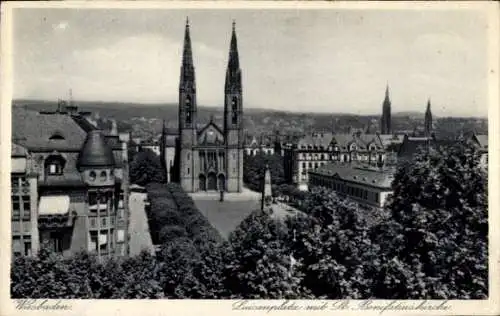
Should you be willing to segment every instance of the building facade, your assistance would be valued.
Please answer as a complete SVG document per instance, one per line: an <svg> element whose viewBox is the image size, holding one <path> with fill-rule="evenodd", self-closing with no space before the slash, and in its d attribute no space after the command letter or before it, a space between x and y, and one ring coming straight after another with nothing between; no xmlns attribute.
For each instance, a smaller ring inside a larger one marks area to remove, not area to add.
<svg viewBox="0 0 500 316"><path fill-rule="evenodd" d="M129 141L128 134L119 134L114 130L107 132L99 130L85 119L85 114L77 111L74 105L65 111L39 113L32 111L13 109L13 121L11 161L12 251L14 255L36 255L43 244L55 252L66 256L84 250L96 253L101 258L128 254L128 154L127 145Z"/></svg>
<svg viewBox="0 0 500 316"><path fill-rule="evenodd" d="M348 164L358 162L362 162L374 166L380 166L392 163L398 146L402 142L403 138L395 135L363 134L358 132L350 134L316 133L304 137L297 142L292 144L287 144L284 149L284 161L285 179L290 183L296 184L300 190L308 190L309 176L309 172L317 169L330 163L343 164Z"/></svg>
<svg viewBox="0 0 500 316"><path fill-rule="evenodd" d="M189 22L186 22L179 91L179 126L178 145L176 149L176 156L174 160L178 160L179 177L178 181L186 192L211 191L242 192L243 186L243 161L244 147L242 82L235 26L233 21L228 64L226 72L224 96L224 120L222 128L215 123L213 119L205 125L199 127L197 117L197 107L195 69L193 62Z"/></svg>
<svg viewBox="0 0 500 316"><path fill-rule="evenodd" d="M356 165L343 165L329 164L316 170L310 171L309 182L309 187L320 186L325 187L334 191L338 194L353 200L364 206L382 208L389 196L393 193L392 184L394 169L390 168L376 168L368 166Z"/></svg>

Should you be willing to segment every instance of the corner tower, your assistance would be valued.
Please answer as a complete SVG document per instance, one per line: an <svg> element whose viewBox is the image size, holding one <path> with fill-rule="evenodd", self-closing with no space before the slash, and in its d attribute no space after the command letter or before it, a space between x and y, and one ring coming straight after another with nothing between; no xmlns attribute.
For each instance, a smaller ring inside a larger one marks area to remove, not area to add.
<svg viewBox="0 0 500 316"><path fill-rule="evenodd" d="M386 88L385 97L383 104L382 114L381 121L381 134L391 134L391 103L389 95L389 87L387 84Z"/></svg>
<svg viewBox="0 0 500 316"><path fill-rule="evenodd" d="M189 20L186 19L182 62L180 74L179 95L179 115L178 119L179 129L179 178L182 188L187 192L193 192L197 190L197 183L193 174L197 168L196 157L198 156L196 151L197 139L197 111L196 92L195 69L193 64L192 49L191 45Z"/></svg>
<svg viewBox="0 0 500 316"><path fill-rule="evenodd" d="M224 118L224 131L226 146L226 170L227 188L228 192L241 192L243 187L243 143L244 139L243 130L243 109L242 86L241 71L240 67L236 33L235 28L235 23L233 20L228 63L226 72L225 85Z"/></svg>

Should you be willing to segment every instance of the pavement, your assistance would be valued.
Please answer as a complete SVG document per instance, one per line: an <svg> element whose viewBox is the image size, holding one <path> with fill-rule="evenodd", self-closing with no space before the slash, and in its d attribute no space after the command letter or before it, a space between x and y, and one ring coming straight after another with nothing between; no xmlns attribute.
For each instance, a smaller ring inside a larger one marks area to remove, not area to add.
<svg viewBox="0 0 500 316"><path fill-rule="evenodd" d="M143 249L153 254L155 253L149 230L148 221L145 209L145 200L147 197L146 193L131 192L129 200L130 215L129 222L129 233L130 237L129 242L129 252L131 256L138 255Z"/></svg>

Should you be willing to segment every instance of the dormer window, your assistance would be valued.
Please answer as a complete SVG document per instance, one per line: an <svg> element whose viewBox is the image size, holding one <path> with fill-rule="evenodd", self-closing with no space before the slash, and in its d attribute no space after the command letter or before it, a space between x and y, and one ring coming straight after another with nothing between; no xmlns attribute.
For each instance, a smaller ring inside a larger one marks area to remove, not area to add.
<svg viewBox="0 0 500 316"><path fill-rule="evenodd" d="M89 174L89 178L91 181L95 181L96 179L96 172L92 171L90 171Z"/></svg>
<svg viewBox="0 0 500 316"><path fill-rule="evenodd" d="M107 171L102 171L100 174L100 179L101 181L105 181L107 177L106 172Z"/></svg>
<svg viewBox="0 0 500 316"><path fill-rule="evenodd" d="M61 132L57 131L48 139L51 140L63 140L65 139Z"/></svg>
<svg viewBox="0 0 500 316"><path fill-rule="evenodd" d="M65 161L63 157L58 155L52 155L47 158L45 162L45 169L47 174L50 175L61 175L63 172Z"/></svg>

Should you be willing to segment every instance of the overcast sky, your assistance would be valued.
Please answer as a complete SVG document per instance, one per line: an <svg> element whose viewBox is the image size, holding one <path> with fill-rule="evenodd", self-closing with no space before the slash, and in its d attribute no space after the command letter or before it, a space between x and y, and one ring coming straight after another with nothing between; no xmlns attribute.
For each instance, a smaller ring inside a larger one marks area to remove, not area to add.
<svg viewBox="0 0 500 316"><path fill-rule="evenodd" d="M197 81L198 104L210 106L223 104L224 80L228 54L232 19L236 20L240 60L243 73L244 102L246 107L282 109L293 111L342 112L365 114L380 114L386 83L389 83L393 111L423 111L430 96L434 115L487 116L487 49L486 16L472 11L288 10L217 10L17 9L14 16L14 98L45 99L54 100L68 95L68 90L72 87L74 99L155 103L177 103L182 43L186 16L189 16Z"/></svg>

